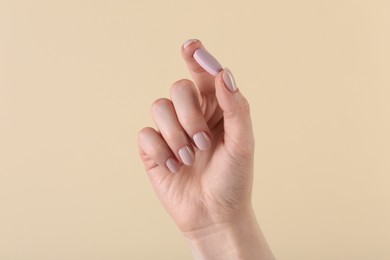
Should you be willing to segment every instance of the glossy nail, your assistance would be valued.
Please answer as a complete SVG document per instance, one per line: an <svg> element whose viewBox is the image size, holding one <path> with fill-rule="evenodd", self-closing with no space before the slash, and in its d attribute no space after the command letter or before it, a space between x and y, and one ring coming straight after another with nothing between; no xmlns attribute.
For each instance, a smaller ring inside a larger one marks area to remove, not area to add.
<svg viewBox="0 0 390 260"><path fill-rule="evenodd" d="M195 51L195 52L193 56L194 58L202 68L203 68L208 72L214 76L215 76L223 69L221 64L208 52L204 49L200 48Z"/></svg>
<svg viewBox="0 0 390 260"><path fill-rule="evenodd" d="M194 142L199 149L204 151L207 150L210 146L210 139L206 133L204 132L200 132L196 134L193 137Z"/></svg>
<svg viewBox="0 0 390 260"><path fill-rule="evenodd" d="M237 88L235 80L232 73L231 72L228 68L225 68L222 75L223 80L227 89L231 92L236 92L237 90Z"/></svg>
<svg viewBox="0 0 390 260"><path fill-rule="evenodd" d="M191 43L198 41L197 39L191 39L187 40L183 45L183 49L184 48L188 47Z"/></svg>
<svg viewBox="0 0 390 260"><path fill-rule="evenodd" d="M176 173L179 171L179 168L176 163L172 158L171 158L167 160L166 163L167 168L171 171L169 172Z"/></svg>
<svg viewBox="0 0 390 260"><path fill-rule="evenodd" d="M190 148L191 147L186 146L182 148L178 151L180 158L185 165L189 166L193 164L194 160L195 159L194 154Z"/></svg>

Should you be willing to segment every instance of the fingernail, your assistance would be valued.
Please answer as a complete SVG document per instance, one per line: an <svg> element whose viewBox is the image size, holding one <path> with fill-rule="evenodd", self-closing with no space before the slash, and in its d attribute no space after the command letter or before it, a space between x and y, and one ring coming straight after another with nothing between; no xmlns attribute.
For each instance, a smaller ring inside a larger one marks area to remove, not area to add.
<svg viewBox="0 0 390 260"><path fill-rule="evenodd" d="M227 89L231 92L236 92L237 90L237 88L235 80L232 73L231 72L228 68L225 68L222 75L223 80Z"/></svg>
<svg viewBox="0 0 390 260"><path fill-rule="evenodd" d="M176 173L180 170L179 169L175 161L171 158L167 160L166 163L167 168L171 171L169 172Z"/></svg>
<svg viewBox="0 0 390 260"><path fill-rule="evenodd" d="M193 136L193 139L196 145L199 149L204 151L208 149L210 146L210 139L206 133L204 132L199 132Z"/></svg>
<svg viewBox="0 0 390 260"><path fill-rule="evenodd" d="M194 161L194 154L190 148L191 147L186 146L182 148L181 148L178 153L183 163L188 166L192 165L192 164Z"/></svg>
<svg viewBox="0 0 390 260"><path fill-rule="evenodd" d="M198 41L197 39L191 39L187 40L183 45L183 49L184 48L188 47L191 43Z"/></svg>
<svg viewBox="0 0 390 260"><path fill-rule="evenodd" d="M193 56L194 58L202 68L203 68L208 72L214 76L215 76L223 69L221 64L208 52L204 49L200 48L195 51L195 52Z"/></svg>

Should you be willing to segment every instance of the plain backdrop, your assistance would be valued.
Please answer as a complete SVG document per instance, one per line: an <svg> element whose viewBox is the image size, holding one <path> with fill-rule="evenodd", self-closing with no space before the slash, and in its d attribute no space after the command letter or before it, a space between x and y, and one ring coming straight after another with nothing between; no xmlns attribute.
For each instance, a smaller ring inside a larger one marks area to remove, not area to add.
<svg viewBox="0 0 390 260"><path fill-rule="evenodd" d="M1 0L0 5L0 260L58 260L191 259L191 254L184 239L155 196L138 156L136 134L143 126L154 126L150 117L150 105L158 97L168 97L171 84L178 79L190 77L180 54L181 43L190 38L201 39L210 52L232 71L241 90L248 98L251 104L256 139L254 204L260 224L277 258L292 260L337 260L390 259L390 2L375 0L321 0L235 1L231 0L199 1L172 0L158 1L111 0L103 1L71 0L62 1L24 0L13 1Z"/></svg>

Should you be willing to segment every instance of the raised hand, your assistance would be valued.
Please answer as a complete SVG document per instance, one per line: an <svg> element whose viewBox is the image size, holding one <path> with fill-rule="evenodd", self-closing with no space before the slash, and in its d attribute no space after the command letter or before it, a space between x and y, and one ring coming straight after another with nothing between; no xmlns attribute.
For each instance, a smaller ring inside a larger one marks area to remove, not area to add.
<svg viewBox="0 0 390 260"><path fill-rule="evenodd" d="M175 82L171 88L171 99L157 99L152 106L152 116L158 130L148 127L139 132L138 139L140 154L157 196L185 236L189 239L195 257L199 259L238 259L233 256L257 256L243 259L271 259L272 255L259 229L252 209L251 200L253 173L254 140L248 102L238 89L232 74L228 69L222 67L205 49L199 40L190 40L183 45L182 54L194 81L184 79ZM259 251L257 255L246 248L246 255L241 252L244 247L235 250L234 239L244 235L255 244L259 241L254 251ZM216 249L211 246L221 234L233 240L226 244L221 243ZM226 258L227 251L232 258ZM219 252L225 246L229 248ZM261 252L263 258L259 258Z"/></svg>

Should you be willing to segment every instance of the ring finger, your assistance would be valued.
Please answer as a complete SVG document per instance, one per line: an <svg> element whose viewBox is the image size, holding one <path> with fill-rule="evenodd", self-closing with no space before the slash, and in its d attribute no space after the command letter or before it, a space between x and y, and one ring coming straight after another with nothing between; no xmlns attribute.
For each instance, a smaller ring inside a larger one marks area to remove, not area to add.
<svg viewBox="0 0 390 260"><path fill-rule="evenodd" d="M175 110L171 101L167 99L162 98L154 102L152 106L152 115L153 119L160 131L163 137L173 152L180 161L184 164L188 166L192 165L195 159L194 152L191 144L189 140L187 135L181 126L178 120Z"/></svg>

